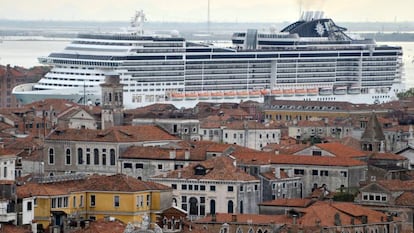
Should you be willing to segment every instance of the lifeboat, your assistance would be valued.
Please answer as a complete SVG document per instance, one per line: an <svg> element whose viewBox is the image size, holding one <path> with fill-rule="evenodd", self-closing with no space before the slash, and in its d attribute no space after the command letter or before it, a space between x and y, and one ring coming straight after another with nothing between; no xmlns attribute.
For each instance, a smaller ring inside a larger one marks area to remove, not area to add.
<svg viewBox="0 0 414 233"><path fill-rule="evenodd" d="M261 95L268 95L270 92L270 90L266 89L264 89L260 91L261 93Z"/></svg>
<svg viewBox="0 0 414 233"><path fill-rule="evenodd" d="M236 94L236 92L234 91L228 91L224 92L224 98L229 99L235 98Z"/></svg>
<svg viewBox="0 0 414 233"><path fill-rule="evenodd" d="M210 98L210 93L208 92L202 92L198 93L198 98L201 100L205 100Z"/></svg>
<svg viewBox="0 0 414 233"><path fill-rule="evenodd" d="M237 91L237 96L240 98L247 98L249 96L249 92L247 91Z"/></svg>
<svg viewBox="0 0 414 233"><path fill-rule="evenodd" d="M249 91L249 94L250 98L257 98L261 96L261 91L259 90L253 90Z"/></svg>
<svg viewBox="0 0 414 233"><path fill-rule="evenodd" d="M332 88L320 88L319 93L321 95L332 95L333 91L332 93Z"/></svg>
<svg viewBox="0 0 414 233"><path fill-rule="evenodd" d="M348 90L348 94L352 94L350 95L355 94L360 94L361 92L361 91L360 87L350 87Z"/></svg>
<svg viewBox="0 0 414 233"><path fill-rule="evenodd" d="M295 91L295 95L298 96L303 96L307 94L307 90L302 88L303 89L296 89Z"/></svg>
<svg viewBox="0 0 414 233"><path fill-rule="evenodd" d="M284 89L283 92L283 96L293 96L295 94L295 90L293 89Z"/></svg>
<svg viewBox="0 0 414 233"><path fill-rule="evenodd" d="M190 100L194 100L198 98L198 94L195 92L189 92L185 93L185 99Z"/></svg>
<svg viewBox="0 0 414 233"><path fill-rule="evenodd" d="M334 90L334 94L339 95L345 95L347 91L347 88L345 87L336 87Z"/></svg>
<svg viewBox="0 0 414 233"><path fill-rule="evenodd" d="M214 99L222 99L223 97L223 92L218 91L216 92L212 92L211 94L211 98Z"/></svg>
<svg viewBox="0 0 414 233"><path fill-rule="evenodd" d="M274 89L272 90L271 91L271 95L276 96L282 96L283 92L282 89Z"/></svg>
<svg viewBox="0 0 414 233"><path fill-rule="evenodd" d="M311 96L318 95L319 91L318 88L310 88L308 89L307 90L307 95Z"/></svg>
<svg viewBox="0 0 414 233"><path fill-rule="evenodd" d="M171 98L173 101L178 100L183 100L185 96L185 94L183 93L174 92L172 93L171 94Z"/></svg>

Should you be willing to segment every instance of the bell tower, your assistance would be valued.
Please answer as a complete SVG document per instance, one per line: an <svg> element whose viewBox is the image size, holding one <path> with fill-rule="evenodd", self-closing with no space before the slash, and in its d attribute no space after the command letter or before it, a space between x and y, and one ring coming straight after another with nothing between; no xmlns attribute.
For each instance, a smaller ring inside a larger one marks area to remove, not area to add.
<svg viewBox="0 0 414 233"><path fill-rule="evenodd" d="M102 98L101 126L102 129L106 129L114 126L123 125L123 84L120 83L120 78L118 74L108 74L105 78L105 83L100 84L101 88Z"/></svg>

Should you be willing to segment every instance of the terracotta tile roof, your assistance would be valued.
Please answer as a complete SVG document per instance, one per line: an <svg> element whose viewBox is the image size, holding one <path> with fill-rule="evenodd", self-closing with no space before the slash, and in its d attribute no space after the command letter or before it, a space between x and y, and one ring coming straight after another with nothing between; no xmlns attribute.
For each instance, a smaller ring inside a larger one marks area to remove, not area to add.
<svg viewBox="0 0 414 233"><path fill-rule="evenodd" d="M343 166L347 167L352 166L363 166L367 164L364 162L348 158L342 158L322 156L313 156L291 155L276 155L271 153L261 152L254 152L246 153L236 152L231 155L236 156L237 162L245 164L280 164L309 165L332 166Z"/></svg>
<svg viewBox="0 0 414 233"><path fill-rule="evenodd" d="M269 129L278 129L279 127L275 124L265 124L258 122L250 120L248 121L236 120L234 121L228 122L223 125L224 126L228 129L240 130L247 129L264 129L262 130Z"/></svg>
<svg viewBox="0 0 414 233"><path fill-rule="evenodd" d="M171 188L164 185L152 182L143 181L121 174L111 175L112 176L95 175L89 176L85 179L50 183L38 183L30 182L17 187L17 194L19 198L34 196L51 196L68 194L72 192L89 191L100 192L98 191L125 192L138 192L148 190L170 190Z"/></svg>
<svg viewBox="0 0 414 233"><path fill-rule="evenodd" d="M16 226L11 224L2 223L1 227L2 233L32 233L31 229L27 229L27 227L20 226Z"/></svg>
<svg viewBox="0 0 414 233"><path fill-rule="evenodd" d="M396 205L405 206L414 206L414 193L412 192L403 192L400 196L395 199L395 203Z"/></svg>
<svg viewBox="0 0 414 233"><path fill-rule="evenodd" d="M297 125L293 126L300 127L325 127L326 125L324 121L322 120L318 120L320 121L299 121L298 120Z"/></svg>
<svg viewBox="0 0 414 233"><path fill-rule="evenodd" d="M271 206L290 207L300 207L304 208L310 206L314 201L310 199L306 199L295 198L291 199L279 199L263 202L258 205L265 206Z"/></svg>
<svg viewBox="0 0 414 233"><path fill-rule="evenodd" d="M338 157L349 158L353 158L364 157L368 155L367 152L360 150L355 149L352 147L347 146L341 143L336 142L332 142L330 143L321 143L314 145L316 146L323 150L327 151L333 154Z"/></svg>
<svg viewBox="0 0 414 233"><path fill-rule="evenodd" d="M386 189L392 191L414 191L414 180L408 180L404 181L400 180L379 180L375 182L380 185Z"/></svg>
<svg viewBox="0 0 414 233"><path fill-rule="evenodd" d="M22 106L24 107L33 108L38 111L43 109L45 110L49 110L52 108L57 112L59 113L67 109L68 108L75 106L80 106L75 103L67 100L61 99L45 99L43 100L38 101Z"/></svg>
<svg viewBox="0 0 414 233"><path fill-rule="evenodd" d="M349 136L341 138L324 138L327 139L330 143L334 142L338 142L348 147L352 148L356 150L361 150L361 145L359 140L353 137Z"/></svg>
<svg viewBox="0 0 414 233"><path fill-rule="evenodd" d="M222 144L214 142L208 141L196 141L192 142L180 142L178 147L177 144L157 147L152 147L132 146L128 148L122 153L120 157L123 158L148 159L167 160L171 159L176 160L183 160L202 161L206 159L208 153L224 154L225 153L232 148L236 148L235 146L227 144ZM175 153L175 158L170 157L171 153ZM189 158L185 157L186 153L189 153Z"/></svg>
<svg viewBox="0 0 414 233"><path fill-rule="evenodd" d="M81 229L75 230L70 232L73 233L86 233L84 232L93 233L124 233L125 227L126 229L126 224L118 220L110 221L111 220L98 219L100 220L90 222L89 226L83 229Z"/></svg>
<svg viewBox="0 0 414 233"><path fill-rule="evenodd" d="M47 136L46 140L62 140L81 141L104 142L140 142L151 141L174 140L178 140L178 138L169 134L165 131L156 126L146 125L142 125L140 126L118 126L105 130L77 129L65 129L61 130L57 129Z"/></svg>
<svg viewBox="0 0 414 233"><path fill-rule="evenodd" d="M133 177L131 177L121 174L115 174L117 175L106 176L94 175L87 178L84 183L83 190L96 191L111 191L132 192L136 192L148 190L167 190L172 189L164 185L153 182L139 180Z"/></svg>
<svg viewBox="0 0 414 233"><path fill-rule="evenodd" d="M363 215L367 216L368 223L378 223L383 222L383 219L386 219L386 215L381 212L372 210L368 208L357 205L350 203L339 203L317 202L304 210L305 213L304 216L299 219L299 224L305 226L314 226L316 222L319 222L321 226L329 227L331 226L335 226L335 219L334 215L338 213L342 225L351 225L351 219L354 219L354 224L362 224L361 219Z"/></svg>
<svg viewBox="0 0 414 233"><path fill-rule="evenodd" d="M383 153L377 152L372 154L368 157L371 159L380 160L409 160L406 157L402 156L392 153Z"/></svg>
<svg viewBox="0 0 414 233"><path fill-rule="evenodd" d="M260 175L269 180L276 180L289 178L288 174L286 172L282 171L280 171L280 178L277 178L275 173L275 169L271 169L271 170L266 172L260 173Z"/></svg>
<svg viewBox="0 0 414 233"><path fill-rule="evenodd" d="M237 214L221 213L217 213L216 216L216 223L232 223L233 221L233 216L235 216L237 220L236 223L239 224L269 224L272 222L277 223L275 224L281 223L285 223L293 221L286 216L284 215L271 215L249 214ZM195 223L211 223L212 221L212 217L210 214L209 216L196 220Z"/></svg>
<svg viewBox="0 0 414 233"><path fill-rule="evenodd" d="M165 175L156 176L155 178L163 178L161 179L171 178L178 179L176 178L185 179L208 180L225 180L248 181L258 181L258 179L246 173L242 170L238 168L233 164L234 160L227 156L219 156L200 162L195 162L181 169L175 170L170 172ZM205 174L197 175L195 173L195 168L201 166L206 170Z"/></svg>

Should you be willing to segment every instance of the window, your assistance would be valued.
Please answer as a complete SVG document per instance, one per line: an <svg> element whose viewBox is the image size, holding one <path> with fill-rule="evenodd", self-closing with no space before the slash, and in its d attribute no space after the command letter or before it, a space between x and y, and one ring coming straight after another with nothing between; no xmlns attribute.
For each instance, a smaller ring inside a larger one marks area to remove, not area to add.
<svg viewBox="0 0 414 233"><path fill-rule="evenodd" d="M181 187L182 190L187 190L187 185L186 184L182 184Z"/></svg>
<svg viewBox="0 0 414 233"><path fill-rule="evenodd" d="M48 152L49 158L49 164L54 164L54 158L55 154L54 153L54 149L53 148L49 148L49 154Z"/></svg>
<svg viewBox="0 0 414 233"><path fill-rule="evenodd" d="M228 192L233 192L234 189L233 186L228 186L227 189Z"/></svg>
<svg viewBox="0 0 414 233"><path fill-rule="evenodd" d="M115 155L115 151L116 150L112 149L110 151L110 165L113 166L114 166L116 162L115 159L116 161Z"/></svg>
<svg viewBox="0 0 414 233"><path fill-rule="evenodd" d="M132 170L132 163L124 163L123 166L123 168L131 168Z"/></svg>
<svg viewBox="0 0 414 233"><path fill-rule="evenodd" d="M312 175L315 175L313 176L318 175L318 170L312 170Z"/></svg>
<svg viewBox="0 0 414 233"><path fill-rule="evenodd" d="M36 206L37 206L37 198L34 198L33 201L33 205Z"/></svg>
<svg viewBox="0 0 414 233"><path fill-rule="evenodd" d="M7 178L7 167L4 167L3 172L3 177L6 178Z"/></svg>
<svg viewBox="0 0 414 233"><path fill-rule="evenodd" d="M210 191L215 191L216 189L217 188L213 185L210 185Z"/></svg>
<svg viewBox="0 0 414 233"><path fill-rule="evenodd" d="M181 206L183 210L186 210L187 212L187 197L186 196L182 196L181 199L182 206Z"/></svg>
<svg viewBox="0 0 414 233"><path fill-rule="evenodd" d="M205 191L205 185L200 185L200 191Z"/></svg>
<svg viewBox="0 0 414 233"><path fill-rule="evenodd" d="M96 201L96 196L95 195L91 195L90 198L90 205L91 207L95 207Z"/></svg>
<svg viewBox="0 0 414 233"><path fill-rule="evenodd" d="M72 205L75 209L77 207L76 204L76 196L74 196L73 199L73 203L72 204L74 205Z"/></svg>
<svg viewBox="0 0 414 233"><path fill-rule="evenodd" d="M114 196L114 207L119 207L120 205L120 197L118 196Z"/></svg>
<svg viewBox="0 0 414 233"><path fill-rule="evenodd" d="M31 211L32 209L32 202L30 201L28 202L27 203L27 211Z"/></svg>
<svg viewBox="0 0 414 233"><path fill-rule="evenodd" d="M328 176L328 171L326 170L321 170L320 172L320 176Z"/></svg>
<svg viewBox="0 0 414 233"><path fill-rule="evenodd" d="M244 191L244 186L242 184L239 189L241 193L242 192Z"/></svg>
<svg viewBox="0 0 414 233"><path fill-rule="evenodd" d="M78 163L79 165L83 164L83 149L82 148L78 148L77 150L78 156Z"/></svg>
<svg viewBox="0 0 414 233"><path fill-rule="evenodd" d="M71 163L71 151L68 147L66 150L65 163L66 165L70 165Z"/></svg>
<svg viewBox="0 0 414 233"><path fill-rule="evenodd" d="M144 165L142 163L138 163L134 166L136 166L136 169L141 169L139 168L143 169Z"/></svg>
<svg viewBox="0 0 414 233"><path fill-rule="evenodd" d="M137 196L137 206L139 207L143 207L143 196L139 195L141 196Z"/></svg>
<svg viewBox="0 0 414 233"><path fill-rule="evenodd" d="M172 189L177 189L177 184L173 184L171 185Z"/></svg>
<svg viewBox="0 0 414 233"><path fill-rule="evenodd" d="M342 177L347 177L347 171L341 171L340 173Z"/></svg>
<svg viewBox="0 0 414 233"><path fill-rule="evenodd" d="M294 174L297 175L304 175L304 169L294 169Z"/></svg>
<svg viewBox="0 0 414 233"><path fill-rule="evenodd" d="M102 154L102 165L106 165L106 154Z"/></svg>
<svg viewBox="0 0 414 233"><path fill-rule="evenodd" d="M96 147L93 152L94 154L94 165L99 165L99 151Z"/></svg>
<svg viewBox="0 0 414 233"><path fill-rule="evenodd" d="M322 151L318 150L314 150L313 152L312 150L312 155L315 156L322 156Z"/></svg>
<svg viewBox="0 0 414 233"><path fill-rule="evenodd" d="M84 198L82 194L80 197L80 202L79 206L82 207L83 207L84 203L83 205L84 201L83 198Z"/></svg>
<svg viewBox="0 0 414 233"><path fill-rule="evenodd" d="M146 196L146 206L149 207L151 206L151 197L148 193Z"/></svg>
<svg viewBox="0 0 414 233"><path fill-rule="evenodd" d="M163 168L162 164L158 164L158 170L162 170Z"/></svg>
<svg viewBox="0 0 414 233"><path fill-rule="evenodd" d="M234 201L230 200L228 202L228 213L233 213L234 209L233 211L233 202Z"/></svg>

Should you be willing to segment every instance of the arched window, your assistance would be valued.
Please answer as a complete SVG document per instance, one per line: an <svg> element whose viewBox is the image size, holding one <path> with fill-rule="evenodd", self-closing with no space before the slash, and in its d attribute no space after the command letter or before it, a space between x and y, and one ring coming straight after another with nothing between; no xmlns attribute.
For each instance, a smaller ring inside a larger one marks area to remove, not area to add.
<svg viewBox="0 0 414 233"><path fill-rule="evenodd" d="M243 201L240 201L240 212L242 215L244 211L243 208Z"/></svg>
<svg viewBox="0 0 414 233"><path fill-rule="evenodd" d="M116 150L112 149L110 151L110 165L114 166L116 162L115 155L115 151Z"/></svg>
<svg viewBox="0 0 414 233"><path fill-rule="evenodd" d="M106 165L106 154L102 154L102 165Z"/></svg>
<svg viewBox="0 0 414 233"><path fill-rule="evenodd" d="M55 158L54 159L55 154L53 153L55 153L53 148L49 148L48 155L49 160L48 158L49 165L50 164L54 164Z"/></svg>
<svg viewBox="0 0 414 233"><path fill-rule="evenodd" d="M253 227L252 229L251 227L248 231L248 233L254 233Z"/></svg>
<svg viewBox="0 0 414 233"><path fill-rule="evenodd" d="M238 227L236 233L243 233L243 229L240 227Z"/></svg>
<svg viewBox="0 0 414 233"><path fill-rule="evenodd" d="M70 165L71 163L71 151L68 147L65 152L65 163L66 165Z"/></svg>
<svg viewBox="0 0 414 233"><path fill-rule="evenodd" d="M232 200L229 200L228 203L228 213L232 213L234 212L233 208L234 208L233 204L234 205Z"/></svg>
<svg viewBox="0 0 414 233"><path fill-rule="evenodd" d="M95 147L93 154L94 152L94 165L99 165L99 150L96 148Z"/></svg>
<svg viewBox="0 0 414 233"><path fill-rule="evenodd" d="M189 214L192 215L198 215L198 201L195 197L191 197L189 200L190 205L190 209Z"/></svg>
<svg viewBox="0 0 414 233"><path fill-rule="evenodd" d="M263 233L262 229L259 228L257 231L257 233Z"/></svg>
<svg viewBox="0 0 414 233"><path fill-rule="evenodd" d="M78 148L77 150L78 162L79 165L83 164L83 150L82 148Z"/></svg>
<svg viewBox="0 0 414 233"><path fill-rule="evenodd" d="M210 214L212 214L212 215L216 213L215 208L216 210L215 206L216 206L215 200L210 200Z"/></svg>

